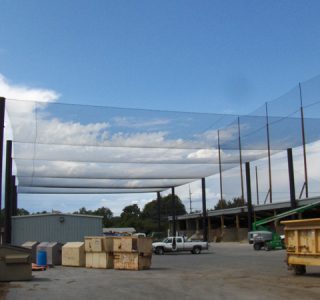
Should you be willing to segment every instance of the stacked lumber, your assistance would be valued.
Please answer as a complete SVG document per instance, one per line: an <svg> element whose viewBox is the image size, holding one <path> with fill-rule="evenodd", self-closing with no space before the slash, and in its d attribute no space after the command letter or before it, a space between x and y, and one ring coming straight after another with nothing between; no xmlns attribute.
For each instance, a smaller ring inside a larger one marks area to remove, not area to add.
<svg viewBox="0 0 320 300"><path fill-rule="evenodd" d="M85 237L85 266L88 268L94 268L113 269L113 259L114 261L113 252L113 237L95 236Z"/></svg>
<svg viewBox="0 0 320 300"><path fill-rule="evenodd" d="M137 270L150 269L152 256L152 239L144 237L121 237L114 240L113 246L114 260L114 269L123 270Z"/></svg>

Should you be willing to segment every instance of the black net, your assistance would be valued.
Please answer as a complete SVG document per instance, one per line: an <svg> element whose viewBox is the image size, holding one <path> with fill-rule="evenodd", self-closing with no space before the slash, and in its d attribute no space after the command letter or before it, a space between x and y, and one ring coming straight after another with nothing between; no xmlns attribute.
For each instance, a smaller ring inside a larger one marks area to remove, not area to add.
<svg viewBox="0 0 320 300"><path fill-rule="evenodd" d="M240 189L240 162L255 162L255 165L265 164L269 145L271 156L276 157L289 148L298 148L297 153L301 153L303 125L306 143L315 143L319 140L320 114L320 76L298 85L285 95L260 107L251 114L238 116L227 114L177 112L90 106L6 99L6 123L7 137L13 140L13 159L20 193L122 193L163 191L174 186L181 186L201 178L219 174L219 162L222 170L230 173L230 181ZM262 193L267 194L269 187L265 186ZM266 174L265 167L260 173Z"/></svg>

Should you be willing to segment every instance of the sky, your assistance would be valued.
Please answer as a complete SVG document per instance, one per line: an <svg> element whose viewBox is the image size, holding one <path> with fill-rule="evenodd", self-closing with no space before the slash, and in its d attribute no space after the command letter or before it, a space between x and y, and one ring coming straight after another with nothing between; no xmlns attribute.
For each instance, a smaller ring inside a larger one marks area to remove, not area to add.
<svg viewBox="0 0 320 300"><path fill-rule="evenodd" d="M320 24L318 20L320 1L174 1L92 1L0 0L0 95L9 98L37 100L41 99L66 103L181 111L244 114L285 93L300 82L320 74ZM65 211L73 211L85 206L90 209L95 209L103 205L110 207L115 214L119 214L125 204L138 203L141 207L155 196L146 193L145 195L87 196L83 197L65 196L65 200L57 202L55 196L46 196L41 199L22 194L18 201L25 208L31 211L55 209ZM196 183L192 188L195 208L200 208L200 184ZM207 182L209 199L219 194L217 186ZM188 189L180 192L187 204Z"/></svg>

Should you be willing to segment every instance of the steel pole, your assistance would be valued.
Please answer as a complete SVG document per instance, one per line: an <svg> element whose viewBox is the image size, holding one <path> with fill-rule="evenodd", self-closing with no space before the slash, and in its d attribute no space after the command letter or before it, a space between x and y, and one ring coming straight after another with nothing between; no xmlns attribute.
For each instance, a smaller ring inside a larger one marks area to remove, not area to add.
<svg viewBox="0 0 320 300"><path fill-rule="evenodd" d="M241 189L241 196L243 204L244 206L244 187L243 178L242 161L242 154L241 137L240 121L240 117L238 115L238 135L239 151L239 155L240 171Z"/></svg>
<svg viewBox="0 0 320 300"><path fill-rule="evenodd" d="M208 222L207 217L206 200L206 187L205 178L203 178L201 179L202 185L202 199L203 221L203 239L204 241L208 241Z"/></svg>
<svg viewBox="0 0 320 300"><path fill-rule="evenodd" d="M176 211L175 194L175 190L173 186L171 189L172 211L172 219L173 225L172 236L176 236Z"/></svg>
<svg viewBox="0 0 320 300"><path fill-rule="evenodd" d="M6 146L6 164L5 185L5 212L4 233L4 242L8 244L12 243L11 242L11 228L12 206L12 196L11 198L12 193L11 189L12 165L12 141L7 141Z"/></svg>
<svg viewBox="0 0 320 300"><path fill-rule="evenodd" d="M158 224L158 230L160 233L161 229L161 199L160 192L157 192L157 208Z"/></svg>
<svg viewBox="0 0 320 300"><path fill-rule="evenodd" d="M247 196L247 200L248 218L248 230L251 231L252 229L252 203L251 186L250 168L250 163L248 162L245 163L246 175L246 180Z"/></svg>
<svg viewBox="0 0 320 300"><path fill-rule="evenodd" d="M293 161L292 148L288 148L287 150L288 168L289 177L290 193L290 198L291 208L294 209L297 207L296 201L295 188L294 170Z"/></svg>
<svg viewBox="0 0 320 300"><path fill-rule="evenodd" d="M3 189L2 182L3 164L3 154L4 136L4 132L5 112L5 99L4 97L0 97L0 211L1 213L2 209L2 199ZM2 214L0 213L0 227L2 226Z"/></svg>
<svg viewBox="0 0 320 300"><path fill-rule="evenodd" d="M266 120L267 138L268 156L268 166L269 184L269 191L270 203L272 203L272 185L271 168L271 161L270 144L269 126L269 124L268 107L266 102Z"/></svg>
<svg viewBox="0 0 320 300"><path fill-rule="evenodd" d="M218 129L218 150L219 164L219 168L220 184L220 205L222 210L223 206L222 201L223 199L223 191L222 186L223 188L222 181L222 171L221 156L220 139L220 132Z"/></svg>
<svg viewBox="0 0 320 300"><path fill-rule="evenodd" d="M307 168L306 149L305 129L304 122L304 115L302 99L302 92L301 85L299 82L300 99L300 103L301 121L302 141L303 145L303 150L304 164L304 168L305 186L305 193L307 199L308 197L308 179Z"/></svg>
<svg viewBox="0 0 320 300"><path fill-rule="evenodd" d="M257 205L259 205L259 190L258 175L258 170L256 165L255 167L256 182L256 187L257 201Z"/></svg>

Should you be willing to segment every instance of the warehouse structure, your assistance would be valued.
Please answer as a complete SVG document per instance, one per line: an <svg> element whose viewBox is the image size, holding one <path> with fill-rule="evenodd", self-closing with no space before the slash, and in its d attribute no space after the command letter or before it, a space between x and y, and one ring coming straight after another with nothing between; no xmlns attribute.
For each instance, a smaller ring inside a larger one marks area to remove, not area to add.
<svg viewBox="0 0 320 300"><path fill-rule="evenodd" d="M12 216L12 238L11 243L14 245L20 245L27 241L53 241L63 243L77 241L84 241L84 236L97 236L102 235L102 217L98 216L93 216L70 214L57 214L40 214L21 216Z"/></svg>
<svg viewBox="0 0 320 300"><path fill-rule="evenodd" d="M233 208L208 211L207 213L208 235L208 241L222 241L226 242L237 241L246 241L249 227L248 220L248 210L247 206ZM177 216L176 225L176 229L178 233L189 237L193 236L196 238L203 238L203 226L204 222L202 213L195 213L191 214ZM291 203L289 201L277 203L257 205L252 207L253 221L255 221L280 214L291 209ZM318 207L299 215L298 218L312 218L319 217L320 213L320 208ZM315 203L320 201L320 197L315 197L296 201L298 207ZM280 234L283 234L283 226L277 221L272 224L274 231ZM171 231L173 227L172 221L172 217L169 217L170 227Z"/></svg>

